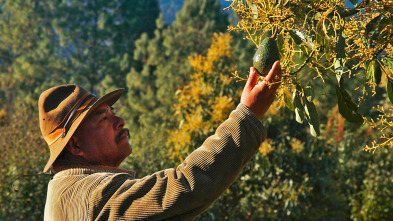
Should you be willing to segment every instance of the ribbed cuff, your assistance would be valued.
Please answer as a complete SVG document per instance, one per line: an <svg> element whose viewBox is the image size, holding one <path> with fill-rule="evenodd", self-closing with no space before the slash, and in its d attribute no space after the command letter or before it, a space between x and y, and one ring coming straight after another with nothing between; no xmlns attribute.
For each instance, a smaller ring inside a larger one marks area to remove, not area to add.
<svg viewBox="0 0 393 221"><path fill-rule="evenodd" d="M236 109L237 110L239 110L237 117L239 117L239 119L243 119L247 122L248 126L249 127L253 128L252 130L261 134L261 137L262 141L265 140L266 136L266 131L260 120L257 117L248 107L241 103L240 102Z"/></svg>

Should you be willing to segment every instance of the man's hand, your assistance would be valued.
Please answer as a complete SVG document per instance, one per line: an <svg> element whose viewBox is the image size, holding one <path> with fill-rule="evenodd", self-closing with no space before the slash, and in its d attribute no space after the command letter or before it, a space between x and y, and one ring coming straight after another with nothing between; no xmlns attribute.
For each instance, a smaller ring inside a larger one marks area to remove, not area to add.
<svg viewBox="0 0 393 221"><path fill-rule="evenodd" d="M250 75L243 91L241 98L241 103L248 107L258 118L262 117L267 111L274 100L276 91L280 84L282 73L280 63L281 62L277 61L273 64L272 68L268 74L262 81L258 82L258 74L257 70L253 67L250 68Z"/></svg>

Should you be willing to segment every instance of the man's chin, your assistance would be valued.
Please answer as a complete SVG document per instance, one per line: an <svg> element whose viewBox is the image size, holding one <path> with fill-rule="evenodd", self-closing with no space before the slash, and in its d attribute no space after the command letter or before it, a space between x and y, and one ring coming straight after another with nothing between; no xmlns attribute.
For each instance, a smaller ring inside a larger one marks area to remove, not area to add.
<svg viewBox="0 0 393 221"><path fill-rule="evenodd" d="M127 156L129 156L132 152L132 147L127 138L127 142L122 145L126 146L124 148L126 153L127 151Z"/></svg>

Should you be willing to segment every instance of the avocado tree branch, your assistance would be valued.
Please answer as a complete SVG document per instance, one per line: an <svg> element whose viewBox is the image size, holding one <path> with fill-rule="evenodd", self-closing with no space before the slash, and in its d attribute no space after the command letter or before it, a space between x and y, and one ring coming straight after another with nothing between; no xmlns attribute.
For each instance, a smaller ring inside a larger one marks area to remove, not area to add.
<svg viewBox="0 0 393 221"><path fill-rule="evenodd" d="M342 17L348 17L354 15L360 11L361 9L365 8L365 6L369 4L370 0L364 0L354 8L340 12L339 12Z"/></svg>

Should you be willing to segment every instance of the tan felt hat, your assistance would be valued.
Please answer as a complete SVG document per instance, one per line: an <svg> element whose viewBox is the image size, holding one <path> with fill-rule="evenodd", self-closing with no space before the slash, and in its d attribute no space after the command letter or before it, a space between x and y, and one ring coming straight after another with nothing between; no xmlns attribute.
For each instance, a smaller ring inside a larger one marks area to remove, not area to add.
<svg viewBox="0 0 393 221"><path fill-rule="evenodd" d="M51 88L43 92L40 96L38 104L39 108L39 119L41 132L50 149L50 157L43 171L45 172L49 170L53 163L65 147L69 140L83 120L97 107L104 102L110 106L118 100L124 91L124 89L117 89L99 98L92 93L77 85L63 85Z"/></svg>

